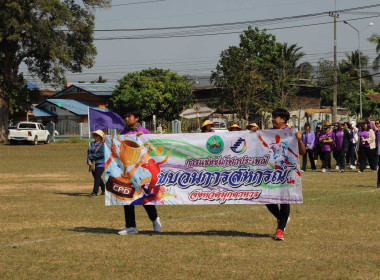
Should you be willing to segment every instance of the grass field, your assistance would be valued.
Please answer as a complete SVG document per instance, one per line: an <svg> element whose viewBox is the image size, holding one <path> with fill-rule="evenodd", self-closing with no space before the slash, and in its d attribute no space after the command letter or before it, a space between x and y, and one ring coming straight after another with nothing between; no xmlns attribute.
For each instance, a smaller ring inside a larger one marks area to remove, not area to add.
<svg viewBox="0 0 380 280"><path fill-rule="evenodd" d="M0 145L1 162L0 169L0 279L380 279L380 189L376 188L376 173L367 171L361 174L351 171L342 174L338 173L303 172L303 186L304 204L291 205L291 221L287 227L284 242L273 241L276 224L275 220L263 205L180 206L157 206L163 227L162 234L153 234L152 225L142 207L136 209L139 235L117 236L117 231L125 226L122 207L104 207L104 196L92 198L85 196L92 191L92 178L85 163L86 145L52 143L48 145Z"/></svg>

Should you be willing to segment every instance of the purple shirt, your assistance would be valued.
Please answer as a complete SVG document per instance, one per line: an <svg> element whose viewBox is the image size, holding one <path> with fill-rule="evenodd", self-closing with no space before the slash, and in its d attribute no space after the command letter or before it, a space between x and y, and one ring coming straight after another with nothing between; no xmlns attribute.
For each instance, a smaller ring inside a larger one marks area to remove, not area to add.
<svg viewBox="0 0 380 280"><path fill-rule="evenodd" d="M344 137L344 129L340 130L336 130L335 134L335 138L336 150L338 151L342 150L343 143Z"/></svg>
<svg viewBox="0 0 380 280"><path fill-rule="evenodd" d="M309 150L313 150L315 139L315 133L312 131L308 132L309 133L303 132L302 135L302 141L305 146L305 147L309 146L308 148Z"/></svg>
<svg viewBox="0 0 380 280"><path fill-rule="evenodd" d="M370 120L368 120L370 128L373 129L374 129L374 125L372 121Z"/></svg>
<svg viewBox="0 0 380 280"><path fill-rule="evenodd" d="M333 142L326 143L322 142L320 142L321 147L321 151L324 152L328 152L326 151L330 152L332 150L332 146L334 142L334 135L332 132L330 132L327 134L333 141ZM319 138L321 140L325 138L326 137L326 133L324 131Z"/></svg>
<svg viewBox="0 0 380 280"><path fill-rule="evenodd" d="M136 130L130 130L128 127L123 130L120 134L122 135L129 134L135 134L139 132L142 132L144 134L150 134L150 131L145 128L144 128L139 124Z"/></svg>
<svg viewBox="0 0 380 280"><path fill-rule="evenodd" d="M360 136L358 137L363 138L369 138L369 134L368 131L361 131L360 134ZM364 144L360 138L359 146L362 147L367 147L369 148L370 146L368 142L366 141L365 140Z"/></svg>

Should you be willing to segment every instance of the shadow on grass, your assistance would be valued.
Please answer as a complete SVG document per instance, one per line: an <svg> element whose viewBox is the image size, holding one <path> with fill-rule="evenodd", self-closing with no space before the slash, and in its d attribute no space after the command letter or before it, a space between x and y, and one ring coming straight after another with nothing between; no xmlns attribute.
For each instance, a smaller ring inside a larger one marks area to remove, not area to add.
<svg viewBox="0 0 380 280"><path fill-rule="evenodd" d="M89 196L89 193L73 193L57 192L53 193L56 194L60 195L73 196Z"/></svg>
<svg viewBox="0 0 380 280"><path fill-rule="evenodd" d="M83 233L90 233L107 234L117 234L119 230L115 229L105 228L98 227L100 228L81 227L76 227L72 229L64 229L62 230L69 231L73 231Z"/></svg>
<svg viewBox="0 0 380 280"><path fill-rule="evenodd" d="M207 230L209 231L189 232L167 231L160 232L158 233L150 231L139 231L139 235L149 235L149 236L153 235L172 236L230 236L243 237L266 238L273 238L273 236L269 234L263 234L244 232L237 231L233 231L225 230L227 231L219 230ZM105 228L100 228L80 227L76 227L72 229L66 229L64 230L85 233L91 233L112 234L116 234L120 230Z"/></svg>
<svg viewBox="0 0 380 280"><path fill-rule="evenodd" d="M373 182L375 183L372 185L358 185L355 187L362 188L372 188L377 189L377 182Z"/></svg>

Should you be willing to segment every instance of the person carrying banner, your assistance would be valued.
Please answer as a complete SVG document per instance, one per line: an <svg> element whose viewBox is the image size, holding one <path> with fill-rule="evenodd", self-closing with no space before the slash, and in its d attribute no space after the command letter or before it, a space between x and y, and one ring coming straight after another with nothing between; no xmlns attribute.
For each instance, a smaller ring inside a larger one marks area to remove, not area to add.
<svg viewBox="0 0 380 280"><path fill-rule="evenodd" d="M101 195L105 195L105 185L102 179L102 175L104 171L104 146L102 142L105 133L101 130L97 130L91 133L95 141L91 145L87 153L87 163L89 166L89 170L92 174L94 179L94 183L93 190L89 197L97 196L98 191L100 186L102 191Z"/></svg>
<svg viewBox="0 0 380 280"><path fill-rule="evenodd" d="M277 228L275 236L275 240L284 241L284 234L285 228L289 218L290 210L290 204L280 204L280 206L277 204L266 204L269 211L276 217L277 221ZM272 121L273 129L290 129L290 126L286 125L290 117L290 113L286 110L281 108L276 108L272 113ZM296 132L296 137L298 142L299 150L299 154L303 156L306 154L306 149L302 141L302 136L300 132Z"/></svg>
<svg viewBox="0 0 380 280"><path fill-rule="evenodd" d="M150 131L142 127L139 122L142 118L142 113L138 110L135 110L127 112L125 120L126 122L126 127L121 133L122 135L129 134L135 134L136 136L140 136L143 134L150 134ZM133 234L138 234L136 225L135 216L135 205L124 205L124 210L126 227L117 233L120 235ZM153 224L153 230L158 233L161 229L161 223L155 205L143 205L144 208Z"/></svg>

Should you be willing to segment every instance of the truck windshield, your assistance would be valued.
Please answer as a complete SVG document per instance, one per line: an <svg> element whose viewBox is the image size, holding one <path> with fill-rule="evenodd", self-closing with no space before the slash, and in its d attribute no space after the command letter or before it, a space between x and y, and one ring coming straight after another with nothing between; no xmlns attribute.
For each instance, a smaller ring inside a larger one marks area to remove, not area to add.
<svg viewBox="0 0 380 280"><path fill-rule="evenodd" d="M36 125L35 124L27 123L20 123L18 127L20 129L35 129L36 127Z"/></svg>

